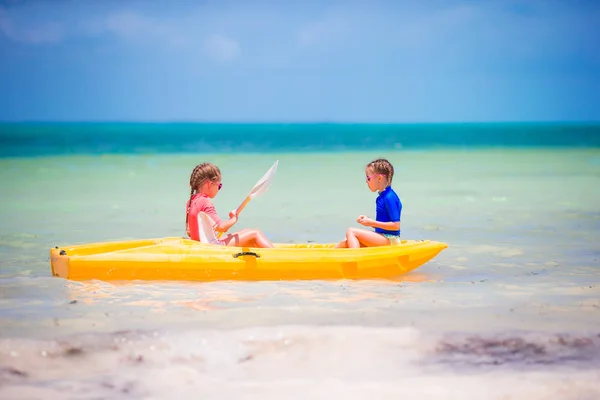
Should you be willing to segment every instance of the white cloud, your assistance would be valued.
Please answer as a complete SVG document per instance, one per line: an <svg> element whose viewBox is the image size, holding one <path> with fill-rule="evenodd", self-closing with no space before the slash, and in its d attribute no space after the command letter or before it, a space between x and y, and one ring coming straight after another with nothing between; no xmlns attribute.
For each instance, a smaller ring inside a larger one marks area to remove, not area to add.
<svg viewBox="0 0 600 400"><path fill-rule="evenodd" d="M18 24L13 21L1 7L0 9L0 32L14 41L23 43L34 44L43 44L56 43L62 40L66 33L64 27L58 23L50 21L29 21Z"/></svg>
<svg viewBox="0 0 600 400"><path fill-rule="evenodd" d="M180 46L188 43L190 34L186 29L181 27L174 21L148 17L138 13L127 11L115 12L102 17L84 20L80 24L83 31L88 34L97 36L108 33L127 41L139 43L144 42L153 44L162 43L175 46Z"/></svg>
<svg viewBox="0 0 600 400"><path fill-rule="evenodd" d="M246 6L232 9L215 5L195 4L184 11L166 4L161 8L144 8L143 4L93 2L37 3L33 2L11 7L0 7L0 33L17 42L28 44L51 44L72 37L97 39L99 45L125 42L129 45L177 52L206 60L205 56L219 63L231 62L242 57L241 43L235 38L243 38L244 61L249 65L253 62L276 66L291 65L319 55L322 59L366 54L379 60L400 53L409 61L430 58L461 64L469 63L478 57L494 60L536 58L540 54L570 54L575 51L590 53L589 57L598 58L597 44L590 38L598 35L599 10L587 14L581 9L543 3L515 9L502 1L476 2L438 0L434 2L384 4L356 3L333 6L326 9L322 6L298 7L283 6L266 8Z"/></svg>
<svg viewBox="0 0 600 400"><path fill-rule="evenodd" d="M153 44L161 43L176 46L188 43L188 37L195 35L189 25L185 26L180 25L183 19L164 19L156 16L152 17L136 12L124 10L108 10L95 13L93 9L83 12L66 8L46 9L40 4L33 4L29 6L7 10L0 7L0 33L17 42L28 44L41 44L58 43L70 37L99 37L105 35L113 35L120 39L137 43L145 42Z"/></svg>
<svg viewBox="0 0 600 400"><path fill-rule="evenodd" d="M121 13L110 14L104 21L104 26L106 30L120 36L127 38L132 38L148 34L151 30L152 26L157 24L149 19L138 14L130 12L125 12Z"/></svg>
<svg viewBox="0 0 600 400"><path fill-rule="evenodd" d="M204 50L209 57L218 62L229 62L241 56L241 48L238 42L222 35L211 35L204 41Z"/></svg>

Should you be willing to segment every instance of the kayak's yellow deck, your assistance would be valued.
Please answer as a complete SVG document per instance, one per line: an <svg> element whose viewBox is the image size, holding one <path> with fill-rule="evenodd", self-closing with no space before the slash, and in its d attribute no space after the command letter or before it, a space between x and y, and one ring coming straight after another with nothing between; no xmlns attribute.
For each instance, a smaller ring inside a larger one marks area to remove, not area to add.
<svg viewBox="0 0 600 400"><path fill-rule="evenodd" d="M96 243L51 249L50 259L53 275L73 280L199 280L203 281L226 280L282 280L392 278L406 273L426 263L448 246L444 242L404 240L398 245L353 249L335 249L333 243L275 244L275 248L267 249L232 247L205 244L182 238L162 238L116 242Z"/></svg>

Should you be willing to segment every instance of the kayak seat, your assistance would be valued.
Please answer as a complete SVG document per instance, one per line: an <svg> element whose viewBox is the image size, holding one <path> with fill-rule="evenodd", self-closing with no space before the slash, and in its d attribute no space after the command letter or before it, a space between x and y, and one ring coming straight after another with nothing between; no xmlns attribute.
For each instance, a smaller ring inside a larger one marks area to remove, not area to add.
<svg viewBox="0 0 600 400"><path fill-rule="evenodd" d="M213 228L215 224L213 220L204 212L198 212L198 217L199 241L203 243L214 244L222 244L217 238Z"/></svg>

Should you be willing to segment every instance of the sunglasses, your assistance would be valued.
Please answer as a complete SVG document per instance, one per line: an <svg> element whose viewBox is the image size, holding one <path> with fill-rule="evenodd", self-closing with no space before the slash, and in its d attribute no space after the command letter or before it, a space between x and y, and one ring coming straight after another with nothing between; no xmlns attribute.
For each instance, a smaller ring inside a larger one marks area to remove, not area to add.
<svg viewBox="0 0 600 400"><path fill-rule="evenodd" d="M371 179L372 178L376 176L386 176L382 174L376 174L374 175L366 176L366 181L370 181Z"/></svg>

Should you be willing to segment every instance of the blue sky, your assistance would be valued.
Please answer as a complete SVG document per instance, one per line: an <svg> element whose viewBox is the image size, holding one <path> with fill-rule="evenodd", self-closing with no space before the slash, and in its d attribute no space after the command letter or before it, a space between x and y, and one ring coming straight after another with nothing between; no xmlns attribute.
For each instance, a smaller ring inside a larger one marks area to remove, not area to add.
<svg viewBox="0 0 600 400"><path fill-rule="evenodd" d="M419 1L185 1L0 0L0 120L185 121L316 121L385 122L522 121L600 120L600 1L423 0Z"/></svg>

